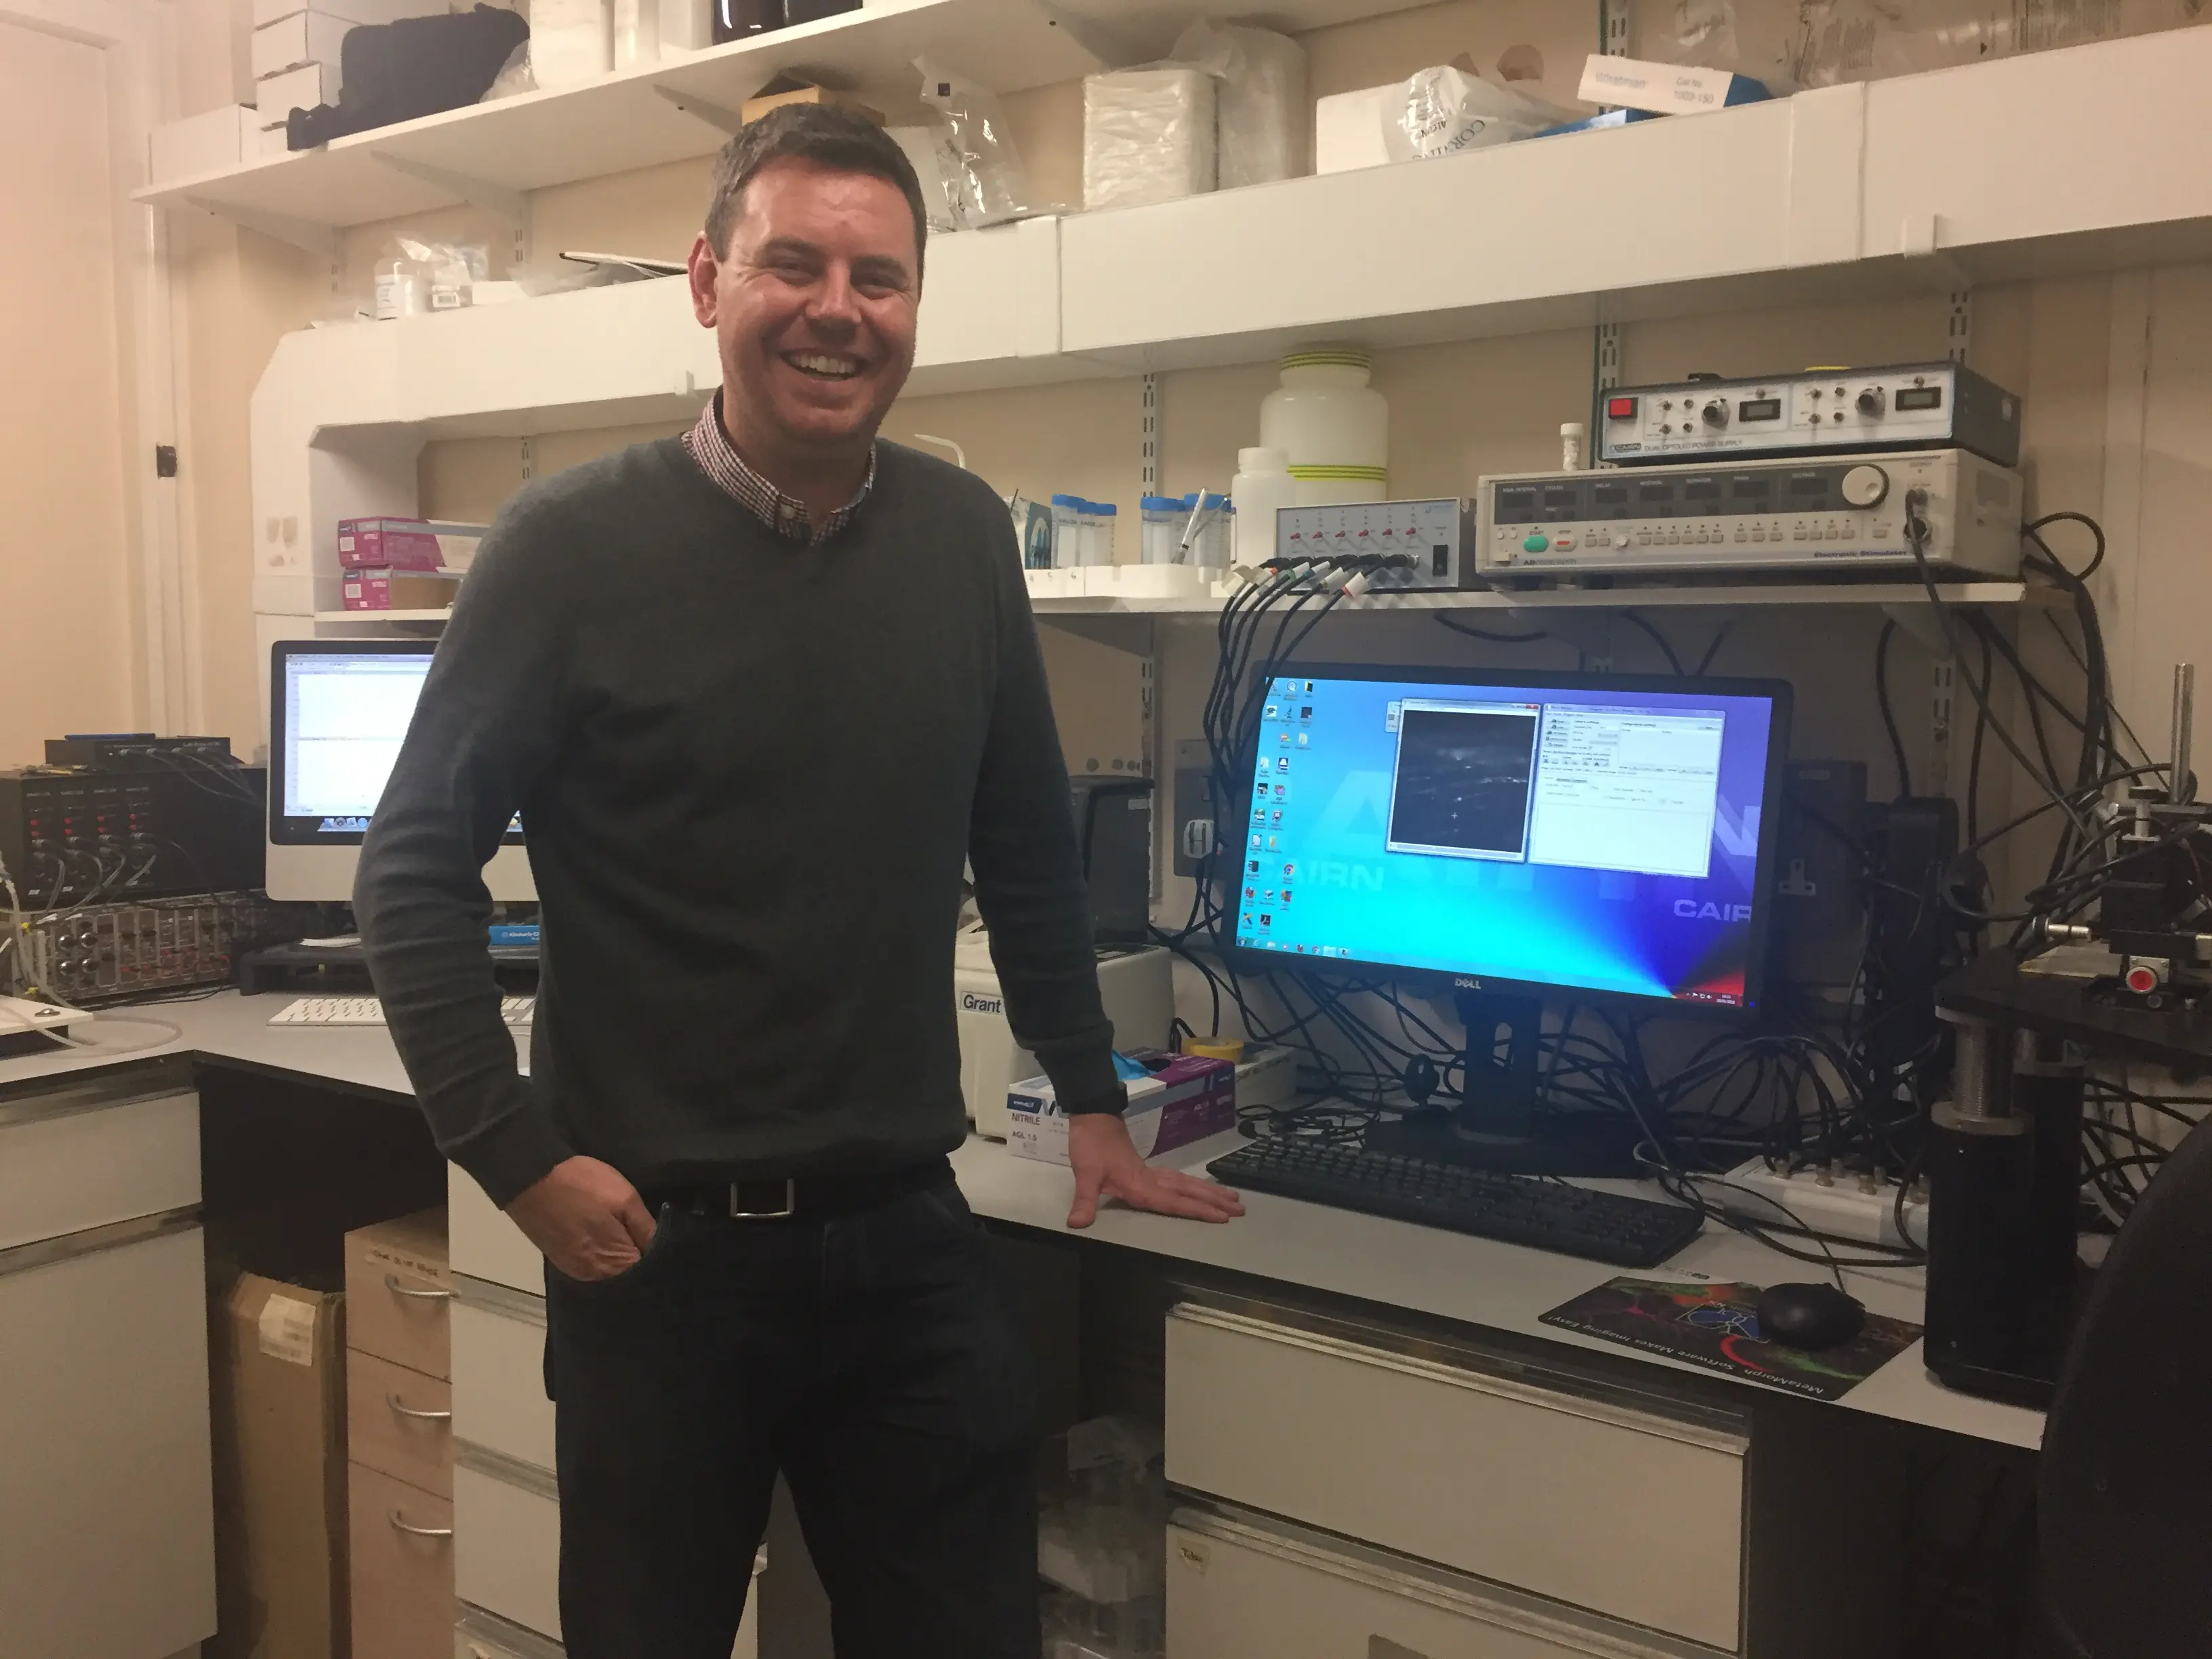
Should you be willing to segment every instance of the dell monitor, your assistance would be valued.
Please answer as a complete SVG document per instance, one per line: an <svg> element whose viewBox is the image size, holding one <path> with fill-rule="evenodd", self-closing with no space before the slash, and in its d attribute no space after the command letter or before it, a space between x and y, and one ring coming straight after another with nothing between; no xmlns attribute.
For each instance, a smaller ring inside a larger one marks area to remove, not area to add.
<svg viewBox="0 0 2212 1659"><path fill-rule="evenodd" d="M1241 832L1222 839L1239 854L1228 890L1236 954L1247 965L1446 975L1470 1033L1460 1105L1448 1115L1380 1127L1371 1143L1533 1174L1632 1173L1632 1126L1601 1126L1588 1146L1534 1134L1540 1000L1754 1011L1763 998L1773 885L1771 872L1789 725L1790 689L1781 682L1316 665L1282 672L1261 689L1256 753Z"/></svg>
<svg viewBox="0 0 2212 1659"><path fill-rule="evenodd" d="M387 782L430 666L434 640L317 640L279 641L274 647L270 685L267 892L275 900L349 901L362 842ZM483 874L491 897L505 902L536 900L518 817Z"/></svg>

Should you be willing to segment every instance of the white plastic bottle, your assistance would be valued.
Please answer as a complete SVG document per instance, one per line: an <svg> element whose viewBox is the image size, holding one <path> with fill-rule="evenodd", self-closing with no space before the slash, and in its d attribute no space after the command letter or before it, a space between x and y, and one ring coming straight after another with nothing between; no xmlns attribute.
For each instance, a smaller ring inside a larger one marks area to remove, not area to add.
<svg viewBox="0 0 2212 1659"><path fill-rule="evenodd" d="M1286 356L1281 362L1280 385L1263 400L1261 414L1261 447L1283 451L1297 489L1296 505L1328 505L1388 498L1388 401L1370 386L1371 362L1367 352L1351 347L1321 347Z"/></svg>
<svg viewBox="0 0 2212 1659"><path fill-rule="evenodd" d="M1059 569L1077 568L1087 562L1087 520L1082 513L1082 498L1070 494L1054 494L1049 498L1053 530L1053 568Z"/></svg>
<svg viewBox="0 0 2212 1659"><path fill-rule="evenodd" d="M1234 504L1234 563L1255 569L1274 555L1278 508L1297 504L1296 482L1290 473L1288 455L1281 449L1262 446L1239 449L1237 471L1228 493Z"/></svg>
<svg viewBox="0 0 2212 1659"><path fill-rule="evenodd" d="M1098 567L1112 566L1116 562L1115 545L1118 516L1117 505L1109 502L1090 502L1085 505L1090 540L1088 564Z"/></svg>

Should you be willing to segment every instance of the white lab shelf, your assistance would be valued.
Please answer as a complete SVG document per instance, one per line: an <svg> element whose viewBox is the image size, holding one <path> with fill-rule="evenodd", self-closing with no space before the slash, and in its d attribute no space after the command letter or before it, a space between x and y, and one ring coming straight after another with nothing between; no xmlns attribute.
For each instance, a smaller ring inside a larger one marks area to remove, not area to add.
<svg viewBox="0 0 2212 1659"><path fill-rule="evenodd" d="M911 391L923 395L1255 359L1331 336L1389 344L1887 291L2212 255L2212 116L2197 89L2212 79L2212 27L2197 27L1412 164L1304 179L1145 208L1028 222L933 243ZM302 619L335 606L332 526L339 517L412 512L420 446L441 435L513 435L689 417L719 377L710 337L693 322L684 283L665 280L432 317L287 336L255 394L252 418L258 612ZM578 88L433 118L223 177L235 181L316 166L362 167L376 190L396 188L370 149L515 188L630 166L664 115L714 136L653 88L733 99L787 63L862 86L903 64L921 39L1006 88L1077 73L1088 54L1029 0L890 0L847 17ZM1084 0L1071 15L1143 41L1175 22L1167 4ZM240 212L374 216L326 180L292 201L257 183ZM1212 601L1050 600L1041 612L1204 613ZM1393 9L1385 0L1292 0L1285 20L1310 25ZM637 131L601 131L599 99L641 97ZM168 203L194 193L180 185L147 197Z"/></svg>
<svg viewBox="0 0 2212 1659"><path fill-rule="evenodd" d="M526 191L714 153L726 136L720 125L775 76L788 70L823 83L865 92L893 108L914 105L919 82L911 60L923 52L1002 93L1073 79L1101 67L1104 57L1133 62L1163 53L1192 9L1233 15L1236 4L1168 5L1158 0L870 0L860 10L595 79L577 88L525 94L371 130L304 151L144 189L134 199L164 205L190 205L329 229L372 222L466 200L469 184ZM1405 0L1290 0L1268 8L1269 21L1304 29L1404 9Z"/></svg>
<svg viewBox="0 0 2212 1659"><path fill-rule="evenodd" d="M1140 371L1254 360L1333 334L1385 346L1917 289L2197 258L2212 253L2212 121L2200 90L2212 74L2212 29L2199 27L1838 88L1717 112L1068 219L1063 228L1062 349Z"/></svg>
<svg viewBox="0 0 2212 1659"><path fill-rule="evenodd" d="M1917 584L1776 584L1764 586L1639 587L1369 595L1340 603L1333 615L1370 615L1449 611L1518 611L1540 609L1595 610L1775 608L1807 605L1917 606L1927 603L1926 589ZM1224 601L1211 597L1127 600L1077 597L1032 599L1036 616L1146 616L1202 618L1218 615ZM2006 606L2041 599L2048 591L2016 582L1938 583L1937 592L1946 605L1959 606ZM323 611L313 619L319 629L348 625L441 624L450 617L448 610L376 611Z"/></svg>
<svg viewBox="0 0 2212 1659"><path fill-rule="evenodd" d="M1925 605L1928 591L1917 583L1777 583L1765 585L1644 586L1372 594L1340 602L1331 615L1368 615L1425 611L1521 611L1537 609L1617 611L1661 608L1723 609L1818 605ZM1128 600L1073 597L1034 599L1031 608L1040 617L1093 615L1209 617L1219 614L1224 601L1211 597ZM1946 605L1978 606L2014 605L2043 592L2014 580L1937 584L1937 592Z"/></svg>

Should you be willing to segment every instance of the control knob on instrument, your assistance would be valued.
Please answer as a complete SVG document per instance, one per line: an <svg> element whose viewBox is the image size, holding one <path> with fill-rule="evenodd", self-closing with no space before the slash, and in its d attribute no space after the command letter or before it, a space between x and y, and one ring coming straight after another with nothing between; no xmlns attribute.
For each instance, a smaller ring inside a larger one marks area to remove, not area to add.
<svg viewBox="0 0 2212 1659"><path fill-rule="evenodd" d="M1863 464L1852 466L1844 474L1841 483L1841 493L1845 502L1855 507L1864 508L1877 506L1886 497L1889 482L1885 471L1878 466Z"/></svg>
<svg viewBox="0 0 2212 1659"><path fill-rule="evenodd" d="M1886 390L1880 386L1869 386L1859 392L1855 401L1858 414L1871 418L1878 418L1883 415L1886 405Z"/></svg>
<svg viewBox="0 0 2212 1659"><path fill-rule="evenodd" d="M1700 412L1701 419L1707 427L1718 428L1727 425L1729 416L1729 405L1725 400L1717 398L1705 403Z"/></svg>

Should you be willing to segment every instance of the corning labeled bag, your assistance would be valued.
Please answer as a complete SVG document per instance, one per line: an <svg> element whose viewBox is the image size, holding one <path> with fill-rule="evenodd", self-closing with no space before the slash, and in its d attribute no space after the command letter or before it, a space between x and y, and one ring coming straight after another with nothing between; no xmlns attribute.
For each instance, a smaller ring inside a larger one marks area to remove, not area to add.
<svg viewBox="0 0 2212 1659"><path fill-rule="evenodd" d="M1441 156L1522 138L1578 118L1578 112L1556 106L1514 88L1488 82L1448 64L1424 69L1382 98L1382 110L1384 144L1393 162Z"/></svg>
<svg viewBox="0 0 2212 1659"><path fill-rule="evenodd" d="M988 91L923 58L914 61L921 78L921 100L939 112L944 121L939 148L941 175L951 216L963 228L975 228L1019 217L1029 211L1027 179L997 98Z"/></svg>

